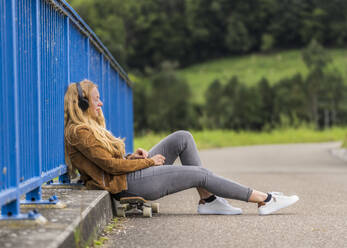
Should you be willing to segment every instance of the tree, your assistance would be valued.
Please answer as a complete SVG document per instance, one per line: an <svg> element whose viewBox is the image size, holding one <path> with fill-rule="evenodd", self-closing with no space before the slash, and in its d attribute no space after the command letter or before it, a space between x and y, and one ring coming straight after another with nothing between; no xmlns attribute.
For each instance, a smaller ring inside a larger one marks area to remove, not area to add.
<svg viewBox="0 0 347 248"><path fill-rule="evenodd" d="M262 120L262 126L268 125L269 127L273 127L274 123L274 92L267 79L266 78L262 78L256 87L257 91L260 96L260 104L259 108Z"/></svg>
<svg viewBox="0 0 347 248"><path fill-rule="evenodd" d="M207 127L212 129L217 128L222 128L223 118L223 113L224 111L222 102L223 88L223 87L219 80L215 80L209 86L205 94L205 103L206 125Z"/></svg>
<svg viewBox="0 0 347 248"><path fill-rule="evenodd" d="M195 125L196 119L194 115L195 113L190 100L191 98L191 91L186 81L176 75L173 69L167 68L154 74L151 78L151 84L152 88L148 100L148 112L146 113L148 124L150 129L156 132L165 131L174 131L178 129L187 129Z"/></svg>
<svg viewBox="0 0 347 248"><path fill-rule="evenodd" d="M173 1L161 0L142 1L130 0L68 0L72 5L91 27L122 66L143 71L147 65L158 69L163 61L177 61L182 67L213 58L235 54L249 53L255 51L268 51L274 48L297 48L307 45L313 37L322 44L332 46L342 46L346 44L347 38L347 1L337 0L328 1L324 0L305 1L299 0L232 0L177 0Z"/></svg>
<svg viewBox="0 0 347 248"><path fill-rule="evenodd" d="M150 127L148 121L147 114L149 113L148 106L149 102L148 101L150 89L149 88L150 85L146 84L146 82L135 82L134 85L133 89L134 113L134 126L135 132L137 135L142 133L142 132L147 130L151 128Z"/></svg>
<svg viewBox="0 0 347 248"><path fill-rule="evenodd" d="M331 72L326 73L324 77L324 83L321 88L319 93L319 97L318 112L320 113L319 118L319 126L322 127L327 128L333 125L338 124L342 124L338 117L339 112L343 112L343 104L346 87L345 88L342 76L339 71L336 70Z"/></svg>
<svg viewBox="0 0 347 248"><path fill-rule="evenodd" d="M225 39L225 43L230 52L237 53L243 53L247 52L251 49L254 42L247 28L241 20L236 16L231 16L228 20L227 33Z"/></svg>
<svg viewBox="0 0 347 248"><path fill-rule="evenodd" d="M312 40L309 45L302 53L302 58L309 70L309 74L306 80L305 79L305 84L304 88L308 98L309 102L308 102L311 120L317 127L319 126L318 105L319 104L318 100L319 93L323 87L326 82L324 71L325 68L332 60L328 53L324 49L316 40Z"/></svg>
<svg viewBox="0 0 347 248"><path fill-rule="evenodd" d="M261 122L261 114L259 110L260 102L260 96L255 88L250 88L239 82L237 77L233 76L227 83L224 88L222 97L223 115L223 128L239 130L260 130L262 125Z"/></svg>
<svg viewBox="0 0 347 248"><path fill-rule="evenodd" d="M266 52L268 52L273 48L274 44L274 39L272 35L266 33L262 35L261 44L261 51Z"/></svg>
<svg viewBox="0 0 347 248"><path fill-rule="evenodd" d="M223 88L221 92L220 100L221 108L223 112L220 119L221 119L221 123L223 128L231 129L237 127L235 126L239 126L237 114L238 112L237 107L238 109L237 103L239 90L241 86L239 82L239 80L237 76L233 76L226 84Z"/></svg>
<svg viewBox="0 0 347 248"><path fill-rule="evenodd" d="M276 83L273 89L274 98L273 101L273 119L274 123L280 126L290 125L293 126L299 125L303 122L309 121L309 115L306 107L307 103L307 99L306 94L303 89L303 82L301 74L297 74L290 78L285 78ZM287 123L282 123L285 121Z"/></svg>

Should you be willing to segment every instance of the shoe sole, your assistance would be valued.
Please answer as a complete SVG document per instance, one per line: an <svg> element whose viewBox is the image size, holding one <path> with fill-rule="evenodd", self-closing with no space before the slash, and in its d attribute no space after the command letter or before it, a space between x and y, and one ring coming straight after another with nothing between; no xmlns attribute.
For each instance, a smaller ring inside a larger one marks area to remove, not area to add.
<svg viewBox="0 0 347 248"><path fill-rule="evenodd" d="M296 195L293 200L293 201L290 202L285 205L282 206L278 208L269 210L270 211L265 211L259 210L259 215L268 215L278 211L281 209L288 207L296 203L299 199L298 195L297 197Z"/></svg>
<svg viewBox="0 0 347 248"><path fill-rule="evenodd" d="M226 211L224 212L225 211L222 211L218 212L198 212L198 214L205 215L241 215L242 213L242 211L238 212L231 213Z"/></svg>

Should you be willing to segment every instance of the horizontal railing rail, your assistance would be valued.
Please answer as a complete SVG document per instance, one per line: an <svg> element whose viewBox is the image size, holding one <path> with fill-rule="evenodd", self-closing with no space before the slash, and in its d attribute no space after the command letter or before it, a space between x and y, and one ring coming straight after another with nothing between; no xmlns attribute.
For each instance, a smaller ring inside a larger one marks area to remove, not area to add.
<svg viewBox="0 0 347 248"><path fill-rule="evenodd" d="M64 159L64 93L69 83L88 79L98 84L101 97L104 103L103 110L107 127L116 136L124 138L128 152L132 152L133 142L133 121L132 84L126 73L90 28L74 10L64 0L0 0L0 76L1 80L0 155L0 198L1 214L0 219L29 218L20 213L20 197L25 194L26 198L25 203L55 203L41 199L41 185L59 176L66 177L67 170Z"/></svg>

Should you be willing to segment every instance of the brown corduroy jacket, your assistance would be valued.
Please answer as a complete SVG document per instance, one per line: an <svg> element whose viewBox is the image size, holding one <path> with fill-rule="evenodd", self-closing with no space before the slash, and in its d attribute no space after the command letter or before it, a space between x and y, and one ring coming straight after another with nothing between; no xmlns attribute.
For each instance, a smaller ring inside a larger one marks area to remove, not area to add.
<svg viewBox="0 0 347 248"><path fill-rule="evenodd" d="M127 189L126 173L149 167L154 165L154 161L151 159L139 159L129 160L122 157L120 151L113 154L103 147L102 143L96 139L91 130L87 128L82 127L77 129L76 135L72 135L71 140L72 145L65 141L66 152L73 166L78 169L81 175L81 178L88 189L104 189L114 194Z"/></svg>

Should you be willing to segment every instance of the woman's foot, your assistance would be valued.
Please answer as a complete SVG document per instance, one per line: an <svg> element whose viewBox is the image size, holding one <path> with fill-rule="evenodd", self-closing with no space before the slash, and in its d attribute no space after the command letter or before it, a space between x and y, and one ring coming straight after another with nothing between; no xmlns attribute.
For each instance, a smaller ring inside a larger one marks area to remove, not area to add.
<svg viewBox="0 0 347 248"><path fill-rule="evenodd" d="M295 203L300 199L297 195L287 196L283 195L283 193L279 192L269 192L270 195L271 193L271 198L268 202L264 202L258 203L258 213L261 215L267 215L275 212L281 209L289 206L294 204Z"/></svg>
<svg viewBox="0 0 347 248"><path fill-rule="evenodd" d="M216 199L211 202L206 202L204 203L200 202L198 206L198 210L197 210L199 214L206 214L233 215L237 215L242 214L242 209L233 207L223 198L216 196Z"/></svg>

